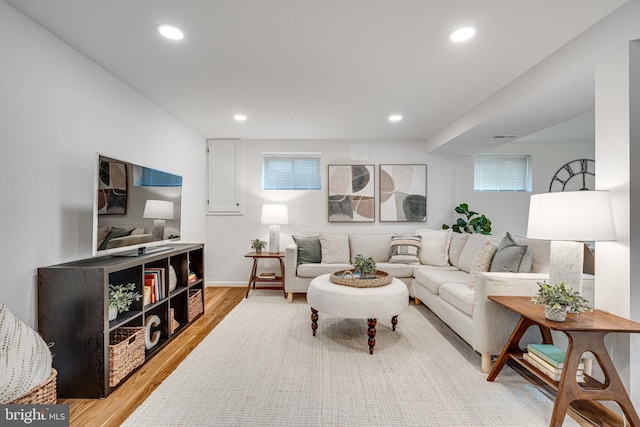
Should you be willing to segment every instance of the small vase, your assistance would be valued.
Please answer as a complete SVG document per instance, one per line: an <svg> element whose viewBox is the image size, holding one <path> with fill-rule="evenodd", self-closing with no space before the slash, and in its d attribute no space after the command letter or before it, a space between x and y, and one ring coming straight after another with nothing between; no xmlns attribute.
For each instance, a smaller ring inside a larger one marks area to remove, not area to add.
<svg viewBox="0 0 640 427"><path fill-rule="evenodd" d="M117 308L109 308L108 315L108 319L109 321L113 320L117 318L118 312Z"/></svg>
<svg viewBox="0 0 640 427"><path fill-rule="evenodd" d="M255 251L256 254L261 254L262 252L262 248L256 248Z"/></svg>
<svg viewBox="0 0 640 427"><path fill-rule="evenodd" d="M562 322L566 320L567 308L569 307L563 306L558 309L554 309L548 306L545 306L545 318L553 321Z"/></svg>

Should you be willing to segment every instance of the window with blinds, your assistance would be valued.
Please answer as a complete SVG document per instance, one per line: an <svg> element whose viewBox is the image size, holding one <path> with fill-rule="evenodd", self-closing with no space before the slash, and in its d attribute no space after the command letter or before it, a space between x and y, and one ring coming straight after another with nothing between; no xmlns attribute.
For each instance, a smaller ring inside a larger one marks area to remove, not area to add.
<svg viewBox="0 0 640 427"><path fill-rule="evenodd" d="M474 159L474 191L515 191L532 192L531 156L527 155L477 155Z"/></svg>
<svg viewBox="0 0 640 427"><path fill-rule="evenodd" d="M320 162L320 153L263 153L263 177L263 190L321 190Z"/></svg>

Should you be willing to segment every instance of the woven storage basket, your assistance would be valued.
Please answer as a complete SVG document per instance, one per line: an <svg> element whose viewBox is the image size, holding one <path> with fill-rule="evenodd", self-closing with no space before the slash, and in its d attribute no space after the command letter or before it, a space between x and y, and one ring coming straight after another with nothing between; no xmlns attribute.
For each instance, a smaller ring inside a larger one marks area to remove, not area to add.
<svg viewBox="0 0 640 427"><path fill-rule="evenodd" d="M363 288L381 287L389 284L394 278L384 271L378 270L374 273L375 278L360 278L354 275L354 270L345 270L332 273L330 276L330 281L336 284L354 287Z"/></svg>
<svg viewBox="0 0 640 427"><path fill-rule="evenodd" d="M109 387L115 387L125 377L132 371L143 363L145 358L145 341L144 339L145 327L121 327L110 332L109 359Z"/></svg>
<svg viewBox="0 0 640 427"><path fill-rule="evenodd" d="M57 401L57 371L52 368L51 376L44 382L23 396L8 403L10 404L55 404Z"/></svg>
<svg viewBox="0 0 640 427"><path fill-rule="evenodd" d="M202 299L201 294L202 291L199 289L189 289L188 308L188 322L190 322L197 316L204 311Z"/></svg>

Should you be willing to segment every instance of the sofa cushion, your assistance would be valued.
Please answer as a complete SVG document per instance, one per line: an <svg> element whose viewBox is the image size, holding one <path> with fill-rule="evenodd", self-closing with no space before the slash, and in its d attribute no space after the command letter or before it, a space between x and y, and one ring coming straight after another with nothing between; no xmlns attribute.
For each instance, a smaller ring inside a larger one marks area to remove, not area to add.
<svg viewBox="0 0 640 427"><path fill-rule="evenodd" d="M458 270L454 267L438 267L422 266L414 268L414 281L426 288L429 292L438 295L440 286L444 283L450 283L448 282L467 284L470 278L468 273Z"/></svg>
<svg viewBox="0 0 640 427"><path fill-rule="evenodd" d="M297 259L298 264L307 263L320 263L322 259L322 251L319 236L295 236L291 236L297 247L298 252Z"/></svg>
<svg viewBox="0 0 640 427"><path fill-rule="evenodd" d="M528 273L531 271L532 261L531 253L527 245L518 245L508 231L505 236L499 244L495 255L491 264L490 271L493 272L505 272Z"/></svg>
<svg viewBox="0 0 640 427"><path fill-rule="evenodd" d="M389 262L394 263L411 264L420 262L419 255L421 244L421 236L396 236L391 239L389 254Z"/></svg>
<svg viewBox="0 0 640 427"><path fill-rule="evenodd" d="M469 284L457 283L445 283L440 286L440 297L447 302L469 316L473 316L474 300L474 289Z"/></svg>
<svg viewBox="0 0 640 427"><path fill-rule="evenodd" d="M451 234L451 230L418 229L416 234L422 237L422 245L419 256L421 264L436 266L449 266L449 254L448 256Z"/></svg>
<svg viewBox="0 0 640 427"><path fill-rule="evenodd" d="M532 263L531 268L531 272L536 273L549 273L550 253L550 247L551 241L546 240L534 239L513 235L512 238L518 245L526 245L531 253Z"/></svg>
<svg viewBox="0 0 640 427"><path fill-rule="evenodd" d="M489 237L485 235L479 234L470 234L460 256L459 263L458 267L462 270L466 272L470 272L473 264L473 262L477 253L488 240L489 242Z"/></svg>
<svg viewBox="0 0 640 427"><path fill-rule="evenodd" d="M489 241L487 241L476 254L470 272L470 284L472 288L475 287L476 273L481 272L488 272L490 268L492 261L497 250L497 245Z"/></svg>
<svg viewBox="0 0 640 427"><path fill-rule="evenodd" d="M321 245L321 251L322 255L321 259L323 263L328 264L350 263L349 248L349 238L348 234L334 233L336 234L326 233L321 233L319 237Z"/></svg>
<svg viewBox="0 0 640 427"><path fill-rule="evenodd" d="M23 396L49 378L51 374L52 360L52 355L47 345L42 339L37 332L15 317L4 304L0 304L0 404L5 404Z"/></svg>
<svg viewBox="0 0 640 427"><path fill-rule="evenodd" d="M314 263L308 263L306 264L301 264L297 266L296 274L298 277L309 278L314 278L324 274L328 274L343 270L351 269L353 265L346 263L336 264Z"/></svg>
<svg viewBox="0 0 640 427"><path fill-rule="evenodd" d="M395 235L391 233L369 234L362 234L354 233L349 236L349 241L351 257L351 262L354 262L356 255L360 254L365 258L371 257L377 262L385 262L389 260L389 248L391 240Z"/></svg>
<svg viewBox="0 0 640 427"><path fill-rule="evenodd" d="M460 256L463 250L468 238L471 235L467 233L452 233L449 250L449 262L450 264L459 268L459 262Z"/></svg>
<svg viewBox="0 0 640 427"><path fill-rule="evenodd" d="M130 235L135 228L122 228L112 227L107 235L98 249L103 250L107 248L109 241L113 239Z"/></svg>
<svg viewBox="0 0 640 427"><path fill-rule="evenodd" d="M414 265L399 263L383 262L381 263L377 263L377 267L378 269L386 272L392 276L398 278L408 278L413 277ZM416 263L416 265L420 265Z"/></svg>

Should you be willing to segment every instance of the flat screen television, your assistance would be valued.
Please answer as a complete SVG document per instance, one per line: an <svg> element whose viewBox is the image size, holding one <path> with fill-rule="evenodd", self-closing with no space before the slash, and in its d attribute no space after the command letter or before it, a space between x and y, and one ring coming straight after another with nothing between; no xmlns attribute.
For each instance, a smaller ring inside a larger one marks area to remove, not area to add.
<svg viewBox="0 0 640 427"><path fill-rule="evenodd" d="M95 178L95 197L93 227L93 256L114 255L134 256L169 249L165 244L180 240L182 188L182 177L178 175L104 155L98 153Z"/></svg>

